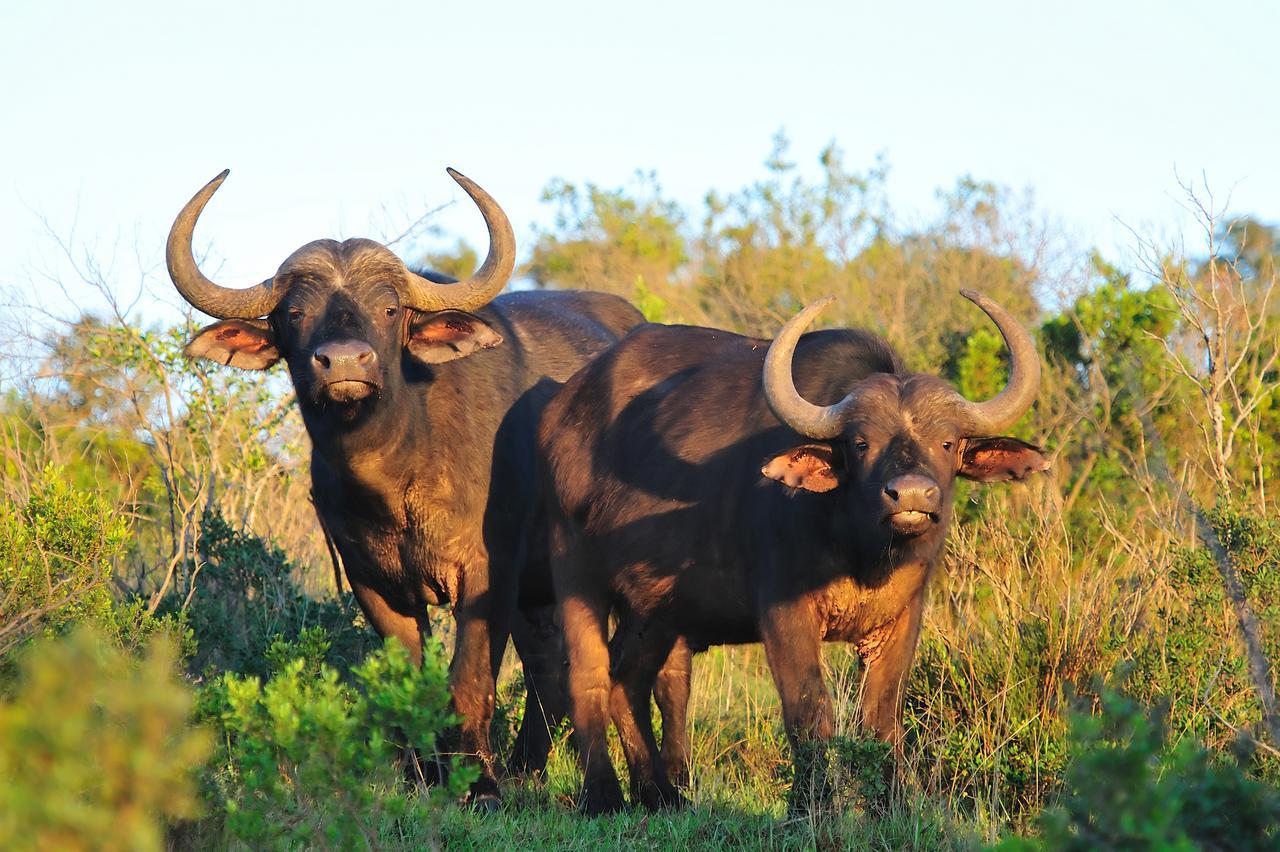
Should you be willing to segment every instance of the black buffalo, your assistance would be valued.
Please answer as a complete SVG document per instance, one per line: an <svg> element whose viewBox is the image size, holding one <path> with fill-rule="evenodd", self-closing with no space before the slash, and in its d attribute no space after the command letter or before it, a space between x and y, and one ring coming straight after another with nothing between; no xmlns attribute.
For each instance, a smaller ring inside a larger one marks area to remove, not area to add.
<svg viewBox="0 0 1280 852"><path fill-rule="evenodd" d="M585 776L581 807L590 814L619 808L623 798L605 746L610 715L618 729L630 770L632 799L654 808L681 804L656 748L648 706L656 675L673 647L762 641L779 692L792 751L833 734L832 703L822 675L821 641L853 641L865 665L862 723L881 739L899 743L902 688L915 650L926 583L938 562L952 513L951 496L956 475L985 482L1019 479L1049 466L1039 449L1012 438L990 437L1013 424L1032 405L1039 383L1039 360L1030 337L1003 309L978 293L963 292L994 320L1013 356L1007 389L989 402L970 403L936 376L908 373L886 342L862 331L834 330L800 335L830 298L810 306L787 324L773 343L706 328L642 326L577 374L546 408L539 438L549 496L554 574L569 654L572 715ZM609 613L619 619L611 641L606 638Z"/></svg>
<svg viewBox="0 0 1280 852"><path fill-rule="evenodd" d="M293 252L271 279L248 289L225 289L204 277L191 254L192 234L200 212L227 175L225 171L197 193L179 214L169 235L167 259L172 281L190 305L223 321L202 329L187 345L187 354L246 369L263 369L285 359L313 448L311 469L316 510L342 557L348 581L367 618L381 636L397 638L419 659L430 605L452 605L458 632L449 676L455 710L461 718L460 751L477 756L483 771L471 794L474 800L492 802L498 794L488 731L495 703L495 676L512 630L531 691L515 761L520 768L539 768L550 741L537 698L554 705L562 653L550 621L551 585L537 513L534 439L541 408L560 383L643 318L623 300L609 295L571 292L514 293L497 297L512 273L515 256L513 230L498 204L474 182L449 170L483 213L491 239L488 254L477 274L463 282L409 270L387 247L366 239L317 240ZM546 715L554 718L561 709L549 705Z"/></svg>

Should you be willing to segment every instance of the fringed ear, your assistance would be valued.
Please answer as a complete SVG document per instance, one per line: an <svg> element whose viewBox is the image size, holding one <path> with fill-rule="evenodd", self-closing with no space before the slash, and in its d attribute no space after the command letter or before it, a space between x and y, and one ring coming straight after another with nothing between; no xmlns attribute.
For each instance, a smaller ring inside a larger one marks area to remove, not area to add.
<svg viewBox="0 0 1280 852"><path fill-rule="evenodd" d="M183 351L188 357L208 359L222 364L249 370L263 370L277 362L281 356L270 325L265 319L227 319L202 328L187 344Z"/></svg>
<svg viewBox="0 0 1280 852"><path fill-rule="evenodd" d="M966 439L959 476L984 483L1026 479L1031 474L1050 470L1050 463L1041 449L1016 439L1007 437Z"/></svg>
<svg viewBox="0 0 1280 852"><path fill-rule="evenodd" d="M466 312L450 310L415 316L410 323L407 347L412 356L425 363L438 364L465 357L477 351L494 348L502 343L503 337L480 318Z"/></svg>
<svg viewBox="0 0 1280 852"><path fill-rule="evenodd" d="M765 477L781 482L789 487L818 493L830 491L841 483L843 471L839 469L838 455L831 446L820 444L807 444L792 448L772 458L762 467L761 472Z"/></svg>

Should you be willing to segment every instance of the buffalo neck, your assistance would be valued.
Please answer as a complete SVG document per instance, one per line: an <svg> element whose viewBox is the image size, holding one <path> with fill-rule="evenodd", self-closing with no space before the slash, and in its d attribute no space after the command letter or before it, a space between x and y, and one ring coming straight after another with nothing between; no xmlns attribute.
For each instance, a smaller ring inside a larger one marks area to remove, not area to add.
<svg viewBox="0 0 1280 852"><path fill-rule="evenodd" d="M317 457L343 485L343 492L364 511L385 516L391 522L402 520L404 495L413 481L425 477L427 467L437 461L440 454L428 452L432 443L431 420L428 416L429 387L403 384L386 392L367 409L348 422L331 412L316 412L304 418Z"/></svg>
<svg viewBox="0 0 1280 852"><path fill-rule="evenodd" d="M928 566L930 572L938 560L944 545L950 519L948 511L934 528L919 536L903 537L890 534L886 529L876 528L872 533L857 524L837 523L830 533L841 563L841 570L861 586L875 588L883 584L902 566L912 564Z"/></svg>

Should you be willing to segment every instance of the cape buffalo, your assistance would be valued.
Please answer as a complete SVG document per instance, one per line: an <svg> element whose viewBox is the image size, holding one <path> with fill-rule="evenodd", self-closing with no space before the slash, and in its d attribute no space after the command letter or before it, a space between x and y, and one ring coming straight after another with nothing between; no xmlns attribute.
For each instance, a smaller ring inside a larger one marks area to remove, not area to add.
<svg viewBox="0 0 1280 852"><path fill-rule="evenodd" d="M1039 449L1014 438L993 437L1027 412L1038 390L1039 362L1031 337L1000 306L976 292L961 291L994 321L1012 355L1009 385L992 400L973 404L937 377L906 372L888 343L865 331L833 330L800 335L831 297L805 308L770 342L705 328L643 325L574 376L548 405L538 434L549 498L553 570L569 654L571 711L585 776L581 807L590 814L621 808L622 794L605 746L611 714L629 764L632 799L652 808L680 805L654 741L648 699L660 666L681 639L696 650L715 644L762 642L782 703L792 753L833 733L832 705L822 673L821 641L854 642L864 664L862 723L881 739L899 743L902 688L916 647L926 581L937 565L952 512L951 496L956 475L988 483L1022 478L1049 465ZM610 612L619 619L611 641L605 638ZM797 785L807 782L797 761Z"/></svg>
<svg viewBox="0 0 1280 852"><path fill-rule="evenodd" d="M498 795L488 731L495 701L495 675L512 629L531 691L515 762L537 769L550 743L537 699L549 700L562 658L556 640L551 651L538 638L559 638L546 620L538 637L537 608L553 606L544 537L536 523L535 432L542 406L562 381L643 318L632 306L612 295L570 292L514 293L495 298L511 276L515 259L514 232L499 205L474 182L449 169L485 217L491 245L476 275L464 281L411 271L386 247L367 239L317 240L288 256L273 277L248 289L226 289L203 276L191 252L192 234L201 211L228 174L224 171L198 192L180 212L168 236L167 261L172 282L191 306L222 320L199 331L186 347L187 354L245 369L265 369L285 359L312 447L311 471L317 514L341 554L350 586L370 623L384 637L395 636L419 659L430 605L452 605L458 631L449 677L455 709L461 719L461 752L477 756L483 771L470 797L491 805ZM520 584L527 553L543 556L528 572L543 576ZM530 615L530 623L515 617L518 604Z"/></svg>

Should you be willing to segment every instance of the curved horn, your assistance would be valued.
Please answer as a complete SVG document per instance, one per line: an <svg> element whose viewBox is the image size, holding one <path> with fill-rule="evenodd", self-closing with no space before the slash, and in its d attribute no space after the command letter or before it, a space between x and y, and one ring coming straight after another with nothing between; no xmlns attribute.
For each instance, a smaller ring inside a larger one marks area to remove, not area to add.
<svg viewBox="0 0 1280 852"><path fill-rule="evenodd" d="M962 288L961 295L975 304L995 323L1011 356L1010 375L1005 388L990 400L978 403L965 401L965 406L974 419L974 435L990 435L998 433L1011 426L1029 410L1038 393L1041 365L1032 336L1005 309L982 293Z"/></svg>
<svg viewBox="0 0 1280 852"><path fill-rule="evenodd" d="M166 261L171 280L183 298L198 310L219 319L240 318L245 319L266 316L278 305L284 295L283 289L274 288L272 278L252 287L241 289L223 287L206 278L198 267L192 252L192 240L195 225L204 207L228 175L230 170L224 170L195 194L179 213L170 230L166 250Z"/></svg>
<svg viewBox="0 0 1280 852"><path fill-rule="evenodd" d="M828 296L810 304L784 325L768 350L763 371L763 384L766 401L777 418L800 434L817 439L830 439L840 434L849 411L856 402L858 391L852 392L838 403L828 406L817 406L802 398L795 387L792 374L792 361L797 342L802 334L820 312L835 301L835 296Z"/></svg>
<svg viewBox="0 0 1280 852"><path fill-rule="evenodd" d="M422 311L434 311L450 309L469 311L478 309L493 299L505 286L513 272L515 260L515 241L512 228L505 214L495 200L479 186L453 168L447 168L448 173L474 201L484 218L489 234L489 249L485 261L473 276L454 284L439 284L409 271L404 304Z"/></svg>

